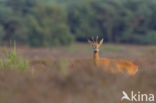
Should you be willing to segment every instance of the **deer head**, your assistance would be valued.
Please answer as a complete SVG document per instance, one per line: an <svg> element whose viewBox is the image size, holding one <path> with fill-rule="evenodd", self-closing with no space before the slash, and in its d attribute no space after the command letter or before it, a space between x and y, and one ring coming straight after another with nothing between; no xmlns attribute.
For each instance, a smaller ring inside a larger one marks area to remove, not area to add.
<svg viewBox="0 0 156 103"><path fill-rule="evenodd" d="M93 37L92 36L92 40L93 41L89 40L88 41L92 47L94 52L95 53L99 51L99 48L102 44L104 39L102 38L98 43L98 37L97 35L96 39L95 41Z"/></svg>

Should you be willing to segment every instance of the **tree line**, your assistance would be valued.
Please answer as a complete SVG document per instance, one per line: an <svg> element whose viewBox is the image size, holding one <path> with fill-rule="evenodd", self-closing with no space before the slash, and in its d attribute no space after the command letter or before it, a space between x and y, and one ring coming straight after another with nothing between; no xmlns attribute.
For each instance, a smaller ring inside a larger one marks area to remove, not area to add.
<svg viewBox="0 0 156 103"><path fill-rule="evenodd" d="M10 42L10 40L16 40L17 43L23 44L27 44L31 46L39 46L62 45L66 45L70 44L74 41L84 42L85 41L92 36L98 35L100 37L104 37L105 42L116 43L123 43L146 44L156 44L156 0L81 0L77 1L69 0L2 0L0 3L0 44Z"/></svg>

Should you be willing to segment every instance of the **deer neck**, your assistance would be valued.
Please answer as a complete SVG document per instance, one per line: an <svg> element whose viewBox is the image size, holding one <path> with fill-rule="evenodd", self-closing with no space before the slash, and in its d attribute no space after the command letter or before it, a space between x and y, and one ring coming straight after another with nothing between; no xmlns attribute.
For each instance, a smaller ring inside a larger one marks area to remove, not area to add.
<svg viewBox="0 0 156 103"><path fill-rule="evenodd" d="M99 58L99 52L97 51L95 51L93 55L94 63L96 66L97 64L97 62Z"/></svg>

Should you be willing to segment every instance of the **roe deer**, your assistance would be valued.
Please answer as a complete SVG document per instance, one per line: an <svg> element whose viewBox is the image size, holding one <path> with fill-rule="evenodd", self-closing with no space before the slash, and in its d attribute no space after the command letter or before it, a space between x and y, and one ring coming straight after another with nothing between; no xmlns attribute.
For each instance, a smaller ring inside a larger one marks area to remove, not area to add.
<svg viewBox="0 0 156 103"><path fill-rule="evenodd" d="M93 48L93 53L94 51L93 56L94 64L97 66L102 68L106 71L108 71L112 73L126 73L130 75L134 75L138 70L138 66L134 64L129 61L123 60L119 60L104 58L99 57L99 48L102 44L103 42L103 38L99 43L98 40L98 35L95 42L93 38L92 37L92 41L90 40L87 41L91 44L91 45Z"/></svg>

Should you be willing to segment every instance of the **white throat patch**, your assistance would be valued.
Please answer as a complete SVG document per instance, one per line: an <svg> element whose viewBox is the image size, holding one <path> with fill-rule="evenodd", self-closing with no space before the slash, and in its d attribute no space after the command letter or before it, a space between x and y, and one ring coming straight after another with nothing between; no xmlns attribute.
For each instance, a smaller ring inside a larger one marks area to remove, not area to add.
<svg viewBox="0 0 156 103"><path fill-rule="evenodd" d="M95 49L93 50L95 51L99 51L99 49L97 48Z"/></svg>

